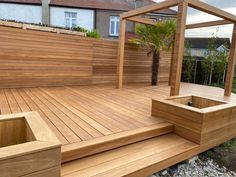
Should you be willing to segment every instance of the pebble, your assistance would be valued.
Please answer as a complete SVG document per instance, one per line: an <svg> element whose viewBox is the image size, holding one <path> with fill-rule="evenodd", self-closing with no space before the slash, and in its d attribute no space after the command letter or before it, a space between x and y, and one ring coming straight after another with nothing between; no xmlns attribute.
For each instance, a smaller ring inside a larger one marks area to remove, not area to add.
<svg viewBox="0 0 236 177"><path fill-rule="evenodd" d="M185 163L176 165L176 166L171 167L160 172L156 173L149 177L236 177L236 172L230 171L228 170L224 167L220 167L211 159L204 160L200 159L196 159L193 161L186 161Z"/></svg>

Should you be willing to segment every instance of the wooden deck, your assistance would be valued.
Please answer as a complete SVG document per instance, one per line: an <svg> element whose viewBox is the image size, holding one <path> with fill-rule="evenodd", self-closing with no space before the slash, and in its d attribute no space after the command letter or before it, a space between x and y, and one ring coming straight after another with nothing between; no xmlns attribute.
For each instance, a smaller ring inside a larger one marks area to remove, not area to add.
<svg viewBox="0 0 236 177"><path fill-rule="evenodd" d="M0 106L1 114L5 114L32 111L37 111L46 122L61 142L63 144L62 151L63 161L71 160L72 157L75 158L75 154L79 157L85 156L116 147L159 135L165 133L172 131L171 125L164 120L151 117L151 98L152 94L161 96L168 95L168 91L163 87L158 94L158 89L150 87L138 87L134 86L121 90L114 89L113 86L77 86L73 87L53 87L31 88L9 89L0 89ZM118 141L122 139L123 141L120 145ZM107 142L106 147L104 147L104 142ZM124 137L128 138L126 143ZM81 151L77 153L78 148ZM114 143L114 139L118 140ZM100 143L100 147L96 146Z"/></svg>
<svg viewBox="0 0 236 177"><path fill-rule="evenodd" d="M136 85L128 86L120 90L116 89L110 85L85 86L49 87L6 89L0 89L0 106L1 114L5 114L32 111L37 111L55 134L62 144L62 163L109 150L110 151L87 158L64 164L62 170L62 176L87 176L88 171L93 176L112 176L112 172L116 172L118 177L123 175L118 169L125 165L124 161L134 165L135 160L146 165L145 160L150 159L152 154L157 154L161 155L158 163L154 159L156 166L155 170L158 170L185 159L212 146L213 145L207 145L200 147L196 144L171 133L173 130L173 125L160 118L151 117L151 98L164 98L169 96L170 87L164 84L156 87ZM199 95L216 99L236 103L236 96L226 97L223 96L223 89L190 84L181 84L181 95L193 94ZM166 153L174 151L173 149L179 149L170 156L177 158L165 164ZM132 169L127 169L129 174L145 168L140 164L139 168ZM150 149L146 151L140 151L137 147L145 147ZM132 152L136 157L133 159L126 155ZM187 155L179 157L179 155L185 153ZM124 146L132 143L136 143L134 145ZM166 142L162 148L161 143ZM174 147L170 146L174 142ZM193 151L190 155L188 151ZM216 145L221 142L215 142ZM161 167L159 163L162 163ZM146 140L142 142L139 141ZM114 150L111 149L118 148Z"/></svg>

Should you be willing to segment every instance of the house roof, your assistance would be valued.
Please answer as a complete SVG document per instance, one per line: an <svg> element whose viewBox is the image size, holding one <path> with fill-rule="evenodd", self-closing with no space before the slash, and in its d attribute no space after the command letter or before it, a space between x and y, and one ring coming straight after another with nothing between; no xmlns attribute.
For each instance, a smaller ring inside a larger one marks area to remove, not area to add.
<svg viewBox="0 0 236 177"><path fill-rule="evenodd" d="M60 6L69 7L80 8L97 9L112 10L127 11L131 10L135 8L134 0L50 0L50 5L55 6ZM0 2L18 3L27 4L42 4L41 1L42 0L0 0ZM167 14L174 15L177 13L173 10L169 9L164 9L166 10L161 10L155 13ZM144 6L149 5L154 3L156 3L151 0L142 0Z"/></svg>
<svg viewBox="0 0 236 177"><path fill-rule="evenodd" d="M209 47L208 46L209 40L212 38L187 38L186 37L185 42L188 42L191 48L205 49ZM216 38L216 48L221 47L219 46L226 45L228 48L230 45L230 39L228 38Z"/></svg>
<svg viewBox="0 0 236 177"><path fill-rule="evenodd" d="M0 0L0 4L2 2L11 3L15 3L30 4L42 4L41 0Z"/></svg>
<svg viewBox="0 0 236 177"><path fill-rule="evenodd" d="M134 0L51 0L50 5L62 6L73 7L78 7L94 9L99 9L114 10L127 11L131 10L135 8ZM168 14L175 15L176 13L176 12L170 9L168 9L164 10L158 11L158 13ZM156 3L151 0L144 0L143 5L149 5L154 3Z"/></svg>

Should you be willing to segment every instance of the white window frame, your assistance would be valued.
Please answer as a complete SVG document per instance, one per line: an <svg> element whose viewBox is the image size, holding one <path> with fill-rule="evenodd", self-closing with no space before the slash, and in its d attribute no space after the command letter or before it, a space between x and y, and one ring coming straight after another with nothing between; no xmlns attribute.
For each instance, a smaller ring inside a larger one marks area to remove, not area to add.
<svg viewBox="0 0 236 177"><path fill-rule="evenodd" d="M65 13L64 11L65 23L65 27L68 28L72 29L72 28L77 26L77 12L70 12L66 11ZM67 20L69 20L69 26L67 26ZM75 20L75 23L72 22ZM68 13L68 17L67 15Z"/></svg>
<svg viewBox="0 0 236 177"><path fill-rule="evenodd" d="M118 37L119 35L119 28L120 20L119 16L110 16L109 23L109 36L114 36ZM114 33L112 33L112 22L114 22Z"/></svg>

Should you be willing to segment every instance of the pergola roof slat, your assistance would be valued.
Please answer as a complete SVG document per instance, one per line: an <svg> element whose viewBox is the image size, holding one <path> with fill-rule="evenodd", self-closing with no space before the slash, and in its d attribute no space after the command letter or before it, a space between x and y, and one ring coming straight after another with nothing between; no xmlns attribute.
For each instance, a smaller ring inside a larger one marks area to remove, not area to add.
<svg viewBox="0 0 236 177"><path fill-rule="evenodd" d="M131 18L127 18L126 20L135 22L149 25L154 25L155 27L156 23L157 22L153 22L151 19L147 19L139 17L129 17Z"/></svg>
<svg viewBox="0 0 236 177"><path fill-rule="evenodd" d="M189 7L191 7L198 10L208 13L221 18L234 22L236 22L236 16L223 10L217 8L213 6L207 4L198 0L187 0Z"/></svg>
<svg viewBox="0 0 236 177"><path fill-rule="evenodd" d="M232 22L227 20L216 20L218 21L205 22L193 24L190 24L186 25L186 29L192 29L206 27L216 26L221 25L225 25L232 24Z"/></svg>

